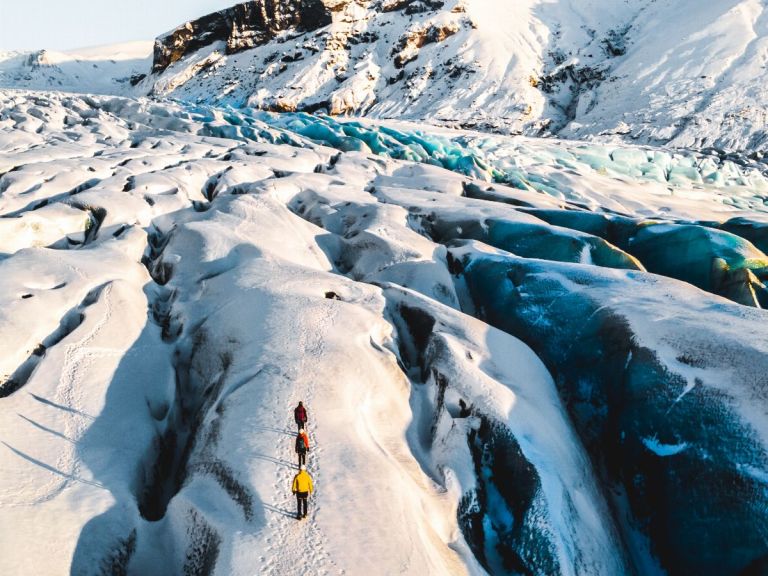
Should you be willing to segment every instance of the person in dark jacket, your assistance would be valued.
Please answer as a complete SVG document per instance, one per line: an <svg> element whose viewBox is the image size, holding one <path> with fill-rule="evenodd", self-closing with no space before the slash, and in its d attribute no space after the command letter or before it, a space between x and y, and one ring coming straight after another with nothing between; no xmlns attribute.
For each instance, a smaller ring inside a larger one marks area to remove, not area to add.
<svg viewBox="0 0 768 576"><path fill-rule="evenodd" d="M305 465L301 465L299 473L295 475L292 485L292 492L297 496L297 519L301 519L307 516L308 497L313 491L313 484L311 476L307 473Z"/></svg>
<svg viewBox="0 0 768 576"><path fill-rule="evenodd" d="M306 464L306 455L309 450L309 444L308 437L302 427L297 435L295 442L295 451L298 456L298 464L299 468L302 464Z"/></svg>
<svg viewBox="0 0 768 576"><path fill-rule="evenodd" d="M301 401L299 401L298 406L294 410L294 418L299 430L304 428L307 421L307 412Z"/></svg>

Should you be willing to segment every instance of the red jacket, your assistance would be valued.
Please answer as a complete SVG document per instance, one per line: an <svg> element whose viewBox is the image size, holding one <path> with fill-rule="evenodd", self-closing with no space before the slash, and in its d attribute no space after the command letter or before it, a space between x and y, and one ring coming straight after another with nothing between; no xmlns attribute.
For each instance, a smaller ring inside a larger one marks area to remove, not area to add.
<svg viewBox="0 0 768 576"><path fill-rule="evenodd" d="M295 421L302 423L307 421L307 415L304 406L297 406L294 410Z"/></svg>

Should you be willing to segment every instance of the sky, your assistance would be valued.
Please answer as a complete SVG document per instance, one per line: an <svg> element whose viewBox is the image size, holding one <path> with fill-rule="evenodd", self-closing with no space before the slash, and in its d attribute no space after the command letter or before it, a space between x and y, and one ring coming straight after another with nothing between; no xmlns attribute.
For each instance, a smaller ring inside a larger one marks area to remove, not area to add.
<svg viewBox="0 0 768 576"><path fill-rule="evenodd" d="M0 50L29 50L45 48L56 50L63 50L138 40L150 40L190 19L236 4L240 0L0 0Z"/></svg>

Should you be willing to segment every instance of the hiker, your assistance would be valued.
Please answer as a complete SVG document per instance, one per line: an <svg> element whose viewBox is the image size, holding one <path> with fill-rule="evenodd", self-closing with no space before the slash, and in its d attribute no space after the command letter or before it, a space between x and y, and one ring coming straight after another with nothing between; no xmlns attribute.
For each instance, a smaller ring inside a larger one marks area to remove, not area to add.
<svg viewBox="0 0 768 576"><path fill-rule="evenodd" d="M298 455L298 464L299 468L302 464L306 464L306 454L309 450L309 443L308 438L303 428L302 427L297 435L295 442L295 451Z"/></svg>
<svg viewBox="0 0 768 576"><path fill-rule="evenodd" d="M292 485L292 492L297 496L297 519L301 519L307 517L307 503L308 497L313 491L313 486L312 479L306 470L306 465L300 465L300 470L294 477Z"/></svg>
<svg viewBox="0 0 768 576"><path fill-rule="evenodd" d="M307 414L306 410L301 401L299 401L298 406L294 410L294 418L299 430L304 428L307 421Z"/></svg>

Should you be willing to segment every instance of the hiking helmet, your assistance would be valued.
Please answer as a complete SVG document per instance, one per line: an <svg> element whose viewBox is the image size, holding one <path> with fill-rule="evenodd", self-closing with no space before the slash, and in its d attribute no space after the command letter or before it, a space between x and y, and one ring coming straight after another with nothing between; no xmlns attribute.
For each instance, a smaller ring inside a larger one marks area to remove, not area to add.
<svg viewBox="0 0 768 576"><path fill-rule="evenodd" d="M300 470L305 471L306 469L306 465L302 464L300 467Z"/></svg>
<svg viewBox="0 0 768 576"><path fill-rule="evenodd" d="M301 428L299 431L300 434L303 434L305 432L304 428Z"/></svg>

